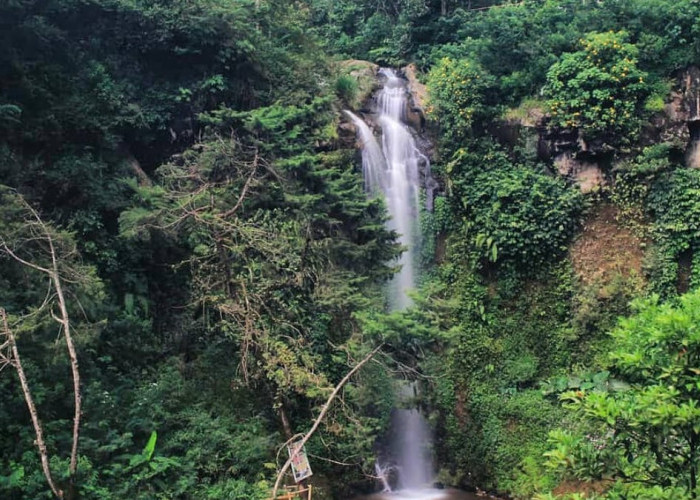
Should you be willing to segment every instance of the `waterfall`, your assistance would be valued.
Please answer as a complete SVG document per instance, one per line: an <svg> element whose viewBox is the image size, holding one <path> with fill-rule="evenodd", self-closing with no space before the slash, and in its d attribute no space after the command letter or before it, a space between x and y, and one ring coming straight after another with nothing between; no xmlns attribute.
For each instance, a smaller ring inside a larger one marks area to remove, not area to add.
<svg viewBox="0 0 700 500"><path fill-rule="evenodd" d="M381 73L386 77L386 83L378 95L378 124L381 128L381 148L372 131L364 121L350 111L345 111L357 128L359 141L362 148L362 158L365 187L369 193L383 193L390 217L388 227L399 234L399 241L405 250L399 260L400 269L393 278L389 286L388 300L390 310L401 310L409 306L411 302L407 292L415 287L415 251L419 238L418 218L419 208L419 166L429 166L427 157L421 153L409 128L402 121L406 114L407 99L408 95L405 81L397 76L390 70L382 69Z"/></svg>
<svg viewBox="0 0 700 500"><path fill-rule="evenodd" d="M372 131L366 123L356 115L348 110L344 110L345 114L349 116L357 128L357 132L362 152L362 158L363 176L365 184L365 190L369 193L374 193L383 192L385 188L384 177L384 173L386 170L386 164L383 153Z"/></svg>
<svg viewBox="0 0 700 500"><path fill-rule="evenodd" d="M415 258L417 245L420 238L418 220L420 197L420 168L429 173L429 163L427 157L418 148L412 131L405 123L409 95L405 81L389 69L382 69L379 74L384 80L383 88L378 92L375 122L381 129L381 141L377 141L374 134L365 121L349 111L345 111L355 124L362 151L362 163L366 189L370 195L381 192L385 198L390 218L387 226L398 233L400 243L405 249L399 260L400 269L389 284L388 301L390 310L402 310L412 304L407 292L416 286ZM430 432L426 421L418 408L395 409L392 419L393 437L390 451L396 466L382 467L377 464L376 470L383 483L387 487L386 471L394 467L398 477L399 491L383 496L392 499L410 498L419 499L442 499L443 493L438 490L425 489L431 485L433 477ZM414 384L404 384L398 399L408 406L415 393Z"/></svg>
<svg viewBox="0 0 700 500"><path fill-rule="evenodd" d="M431 447L432 443L430 430L426 420L419 409L411 406L411 401L416 398L417 390L415 383L404 383L400 390L399 399L409 407L396 409L392 417L393 434L391 442L397 464L398 476L398 486L400 491L420 491L433 483L433 474L431 457L432 453Z"/></svg>

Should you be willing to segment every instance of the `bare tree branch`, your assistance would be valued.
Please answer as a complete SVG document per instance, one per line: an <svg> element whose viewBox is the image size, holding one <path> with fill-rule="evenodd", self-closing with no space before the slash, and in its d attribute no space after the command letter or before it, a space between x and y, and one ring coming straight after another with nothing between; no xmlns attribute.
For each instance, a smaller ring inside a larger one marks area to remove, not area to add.
<svg viewBox="0 0 700 500"><path fill-rule="evenodd" d="M336 386L323 405L319 414L315 420L311 428L300 442L294 453L292 453L279 472L274 485L272 493L272 499L276 498L277 492L284 475L290 466L298 451L301 450L306 443L318 428L329 409L332 402L349 379L380 350L382 346L380 345L364 357L353 369L348 372Z"/></svg>
<svg viewBox="0 0 700 500"><path fill-rule="evenodd" d="M27 261L23 259L14 253L7 245L3 240L2 244L5 251L10 256L17 261L26 266L39 271L50 275L51 271L48 269L37 265Z"/></svg>
<svg viewBox="0 0 700 500"><path fill-rule="evenodd" d="M51 264L49 268L38 265L22 258L9 248L4 239L1 245L7 254L21 264L46 274L52 283L59 309L59 316L51 310L51 315L62 327L70 360L73 382L74 400L73 436L69 469L72 482L77 470L78 446L82 401L80 386L80 377L77 353L71 331L71 324L59 269L59 257L52 233L38 213L23 197L18 195L17 199L32 216L35 222L27 222L29 231L33 234L37 233L36 240L46 243ZM68 255L72 254L75 250L69 250ZM67 257L62 254L61 258Z"/></svg>

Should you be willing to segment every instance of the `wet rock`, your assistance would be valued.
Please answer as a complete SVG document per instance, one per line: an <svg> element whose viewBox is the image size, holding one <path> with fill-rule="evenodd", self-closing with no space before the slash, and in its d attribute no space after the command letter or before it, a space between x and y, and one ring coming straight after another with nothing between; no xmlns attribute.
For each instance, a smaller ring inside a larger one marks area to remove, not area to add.
<svg viewBox="0 0 700 500"><path fill-rule="evenodd" d="M675 87L668 98L663 111L655 114L651 120L650 126L645 130L643 139L645 143L664 142L673 144L680 150L685 150L687 165L693 167L700 167L700 158L698 154L698 140L700 140L700 68L692 66L678 74Z"/></svg>
<svg viewBox="0 0 700 500"><path fill-rule="evenodd" d="M354 148L355 146L357 134L357 129L355 125L350 121L346 121L345 115L343 113L342 118L343 118L338 124L337 129L338 139L343 146L347 148Z"/></svg>
<svg viewBox="0 0 700 500"><path fill-rule="evenodd" d="M568 129L556 127L549 127L545 118L538 123L537 130L539 138L537 148L539 158L544 161L549 161L566 153L573 153L581 150L583 144L577 129Z"/></svg>
<svg viewBox="0 0 700 500"><path fill-rule="evenodd" d="M700 120L700 68L696 67L690 67L682 74L681 79L682 105L681 112L685 114L686 121L691 122Z"/></svg>
<svg viewBox="0 0 700 500"><path fill-rule="evenodd" d="M427 101L428 92L426 86L418 80L417 76L418 70L416 65L412 63L405 67L402 70L408 82L408 89L412 96L412 100L415 107L422 109L424 109Z"/></svg>
<svg viewBox="0 0 700 500"><path fill-rule="evenodd" d="M417 74L418 70L415 64L410 64L403 68L402 71L408 82L407 88L411 96L408 101L406 121L416 130L420 132L424 129L426 120L425 115L425 105L427 101L427 87L417 79Z"/></svg>
<svg viewBox="0 0 700 500"><path fill-rule="evenodd" d="M659 142L663 142L675 144L682 148L689 141L688 114L684 109L684 98L681 92L675 90L671 92L669 100L665 105L663 111L654 115L651 120L651 129L645 130L643 140L648 143Z"/></svg>
<svg viewBox="0 0 700 500"><path fill-rule="evenodd" d="M683 85L682 89L683 93L683 97L681 109L687 119L689 138L686 150L686 163L689 168L700 168L700 68L694 67L690 67L684 74L682 78Z"/></svg>
<svg viewBox="0 0 700 500"><path fill-rule="evenodd" d="M689 122L688 126L690 133L690 138L686 154L686 165L691 168L700 168L700 119L695 121Z"/></svg>

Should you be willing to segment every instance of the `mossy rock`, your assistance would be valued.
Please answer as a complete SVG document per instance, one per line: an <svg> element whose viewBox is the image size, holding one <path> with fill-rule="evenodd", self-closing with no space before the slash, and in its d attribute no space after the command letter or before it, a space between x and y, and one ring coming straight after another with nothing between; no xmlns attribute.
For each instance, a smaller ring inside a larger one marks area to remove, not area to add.
<svg viewBox="0 0 700 500"><path fill-rule="evenodd" d="M376 75L379 69L379 65L363 60L345 60L337 63L337 71L338 79L344 78L349 78L355 81L356 85L351 95L344 96L347 103L354 110L360 109L367 101L378 86Z"/></svg>

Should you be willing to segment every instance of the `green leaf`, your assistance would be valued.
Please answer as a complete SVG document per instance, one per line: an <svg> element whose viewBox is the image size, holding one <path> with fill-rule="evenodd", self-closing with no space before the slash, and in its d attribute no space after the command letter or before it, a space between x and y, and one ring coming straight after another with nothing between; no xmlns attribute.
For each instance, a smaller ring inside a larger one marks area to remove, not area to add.
<svg viewBox="0 0 700 500"><path fill-rule="evenodd" d="M153 455L155 449L157 438L157 433L154 429L151 434L147 443L142 452L143 456L145 457L147 461L151 459Z"/></svg>

